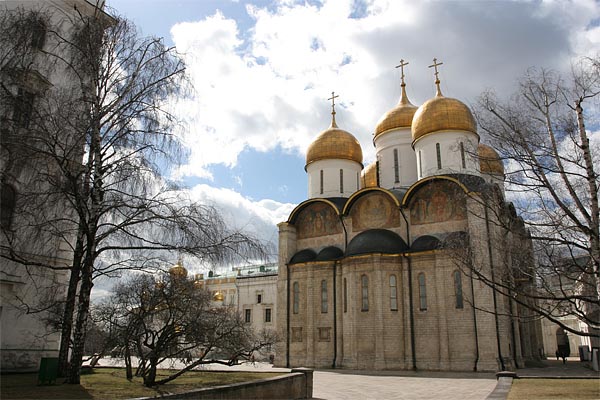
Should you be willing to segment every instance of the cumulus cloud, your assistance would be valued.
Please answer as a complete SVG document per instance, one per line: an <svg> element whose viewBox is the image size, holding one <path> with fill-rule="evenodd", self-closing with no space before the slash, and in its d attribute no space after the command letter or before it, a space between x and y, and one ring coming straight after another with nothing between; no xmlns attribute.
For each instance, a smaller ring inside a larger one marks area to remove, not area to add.
<svg viewBox="0 0 600 400"><path fill-rule="evenodd" d="M281 1L269 7L246 5L247 13L254 23L248 31L240 31L237 21L218 12L199 21L176 24L171 31L177 49L183 52L196 88L196 97L177 106L187 118L190 129L185 139L192 150L192 157L179 173L185 176L210 177L209 165L235 166L239 153L248 148L266 152L278 146L303 154L311 140L329 124L329 106L326 99L333 89L340 94L337 119L340 126L354 134L363 145L367 162L374 158L371 135L379 117L395 104L399 95L398 72L393 68L401 58L411 62L406 71L409 95L415 104L421 103L434 94L432 71L427 68L434 56L444 62L441 72L443 94L472 103L480 92L491 86L506 95L516 79L531 65L565 69L576 55L597 53L600 49L598 29L593 23L599 14L598 3L586 0L569 2L420 2L392 0L332 0L320 2Z"/></svg>

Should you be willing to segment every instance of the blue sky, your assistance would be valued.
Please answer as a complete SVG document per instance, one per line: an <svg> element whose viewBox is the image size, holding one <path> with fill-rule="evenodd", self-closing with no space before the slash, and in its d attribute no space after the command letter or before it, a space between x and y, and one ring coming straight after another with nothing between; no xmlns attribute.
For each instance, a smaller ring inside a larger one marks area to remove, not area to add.
<svg viewBox="0 0 600 400"><path fill-rule="evenodd" d="M578 56L600 53L599 3L590 0L493 2L483 1L334 0L326 1L107 0L109 5L136 23L144 34L161 36L183 54L197 92L192 99L174 100L188 128L181 133L192 154L178 172L178 177L191 188L197 199L219 205L235 224L254 231L268 240L276 240L276 223L284 220L295 205L306 199L307 179L304 170L304 157L307 146L330 122L330 104L327 100L333 90L340 95L336 118L339 126L355 135L362 145L366 165L374 159L372 133L379 118L397 103L400 91L398 71L394 67L402 58L410 63L406 70L408 96L415 105L421 104L435 94L433 71L427 68L434 56L443 62L440 71L443 94L473 105L482 91L491 89L506 97L515 89L516 81L529 67L538 66L565 71Z"/></svg>

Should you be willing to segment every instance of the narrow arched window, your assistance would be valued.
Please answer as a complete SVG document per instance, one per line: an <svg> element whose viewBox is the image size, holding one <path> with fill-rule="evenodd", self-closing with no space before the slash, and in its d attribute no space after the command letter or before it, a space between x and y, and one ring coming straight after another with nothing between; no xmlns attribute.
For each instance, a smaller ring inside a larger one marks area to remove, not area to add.
<svg viewBox="0 0 600 400"><path fill-rule="evenodd" d="M461 274L459 270L453 272L454 278L454 284L456 304L456 308L458 309L462 309L463 307L463 300L462 281Z"/></svg>
<svg viewBox="0 0 600 400"><path fill-rule="evenodd" d="M2 229L7 230L11 229L16 203L16 192L12 186L3 182L1 185L0 200L0 225Z"/></svg>
<svg viewBox="0 0 600 400"><path fill-rule="evenodd" d="M418 275L419 291L419 309L422 311L427 310L427 302L426 283L425 276L422 272Z"/></svg>
<svg viewBox="0 0 600 400"><path fill-rule="evenodd" d="M395 179L395 183L398 183L399 181L399 163L398 150L396 149L393 150L394 162L394 169Z"/></svg>
<svg viewBox="0 0 600 400"><path fill-rule="evenodd" d="M320 194L323 194L324 190L324 177L323 170L320 170Z"/></svg>
<svg viewBox="0 0 600 400"><path fill-rule="evenodd" d="M298 282L294 282L293 287L293 312L294 314L298 314L299 310L299 298L300 294L299 289L299 284Z"/></svg>
<svg viewBox="0 0 600 400"><path fill-rule="evenodd" d="M437 163L437 168L440 169L442 168L441 152L440 145L439 143L436 143L436 147Z"/></svg>
<svg viewBox="0 0 600 400"><path fill-rule="evenodd" d="M466 168L466 162L464 146L463 142L460 142L460 148L461 158L462 168Z"/></svg>
<svg viewBox="0 0 600 400"><path fill-rule="evenodd" d="M346 278L344 278L343 283L343 294L344 312L347 312L347 282Z"/></svg>
<svg viewBox="0 0 600 400"><path fill-rule="evenodd" d="M344 193L343 180L343 169L341 169L339 170L340 184L340 193Z"/></svg>
<svg viewBox="0 0 600 400"><path fill-rule="evenodd" d="M321 284L321 312L323 313L327 313L328 309L328 298L327 285L327 281L322 279Z"/></svg>
<svg viewBox="0 0 600 400"><path fill-rule="evenodd" d="M422 152L423 151L419 150L418 155L419 173L419 177L421 178L423 174L422 171Z"/></svg>
<svg viewBox="0 0 600 400"><path fill-rule="evenodd" d="M362 275L361 280L361 286L362 300L361 311L368 311L369 309L368 287L369 282L368 279L367 275Z"/></svg>
<svg viewBox="0 0 600 400"><path fill-rule="evenodd" d="M390 275L389 279L390 293L390 310L394 311L398 311L397 292L397 284L396 275Z"/></svg>

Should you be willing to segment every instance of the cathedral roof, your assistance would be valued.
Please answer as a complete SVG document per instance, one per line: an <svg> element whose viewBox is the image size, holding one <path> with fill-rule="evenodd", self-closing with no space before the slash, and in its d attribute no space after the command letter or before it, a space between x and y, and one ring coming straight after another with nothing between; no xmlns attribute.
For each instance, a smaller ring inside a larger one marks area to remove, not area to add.
<svg viewBox="0 0 600 400"><path fill-rule="evenodd" d="M350 133L338 127L335 118L335 98L338 97L332 91L332 113L331 111L332 119L331 124L329 128L321 132L313 142L308 146L306 157L306 166L316 161L328 159L344 159L354 161L362 166L363 158L362 149L357 139Z"/></svg>
<svg viewBox="0 0 600 400"><path fill-rule="evenodd" d="M433 58L434 63L430 67L435 68L435 82L437 90L435 97L427 101L422 105L418 109L413 117L411 130L413 143L425 135L437 132L452 130L453 131L465 131L477 134L477 127L476 122L468 106L456 99L446 97L441 94L440 83L437 67L444 63L437 63L437 59Z"/></svg>
<svg viewBox="0 0 600 400"><path fill-rule="evenodd" d="M314 141L308 146L306 157L306 164L307 166L313 162L326 159L345 159L357 162L362 165L363 159L362 149L357 139L350 133L336 126L334 118L330 127L320 133Z"/></svg>
<svg viewBox="0 0 600 400"><path fill-rule="evenodd" d="M365 188L378 187L377 162L375 161L367 166L361 173L361 188Z"/></svg>
<svg viewBox="0 0 600 400"><path fill-rule="evenodd" d="M346 251L346 256L351 256L356 255L373 253L398 254L406 251L408 247L402 238L394 232L383 229L370 229L359 234L352 239L348 245Z"/></svg>
<svg viewBox="0 0 600 400"><path fill-rule="evenodd" d="M289 263L291 264L308 262L310 261L314 261L317 255L316 254L314 250L310 249L304 249L295 253L292 257Z"/></svg>
<svg viewBox="0 0 600 400"><path fill-rule="evenodd" d="M480 165L480 172L485 174L500 175L504 175L504 166L500 157L496 151L491 147L487 145L483 144L479 144L478 149L478 153Z"/></svg>
<svg viewBox="0 0 600 400"><path fill-rule="evenodd" d="M443 131L451 130L471 132L477 134L477 127L476 122L468 106L456 99L445 97L439 94L437 96L425 102L416 112L412 121L412 136L413 142L428 134Z"/></svg>
<svg viewBox="0 0 600 400"><path fill-rule="evenodd" d="M382 116L377 124L374 135L374 139L383 133L393 129L404 128L410 128L412 123L413 117L417 110L417 107L410 102L406 94L405 85L403 82L401 90L401 97L396 107L395 107L387 112Z"/></svg>

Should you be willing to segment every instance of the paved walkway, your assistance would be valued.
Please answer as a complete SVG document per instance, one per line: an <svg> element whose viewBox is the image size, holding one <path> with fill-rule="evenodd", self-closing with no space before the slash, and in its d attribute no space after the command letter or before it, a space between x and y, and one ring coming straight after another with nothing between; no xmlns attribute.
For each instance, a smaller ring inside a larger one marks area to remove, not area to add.
<svg viewBox="0 0 600 400"><path fill-rule="evenodd" d="M369 372L363 371L321 370L314 372L313 391L313 398L318 399L325 399L329 400L342 399L430 399L457 400L481 400L486 398L495 388L497 382L494 373L444 373L401 371L396 372L386 371Z"/></svg>

